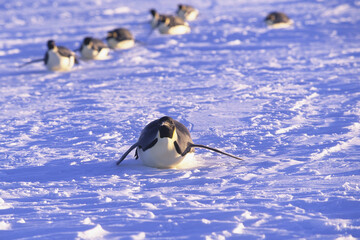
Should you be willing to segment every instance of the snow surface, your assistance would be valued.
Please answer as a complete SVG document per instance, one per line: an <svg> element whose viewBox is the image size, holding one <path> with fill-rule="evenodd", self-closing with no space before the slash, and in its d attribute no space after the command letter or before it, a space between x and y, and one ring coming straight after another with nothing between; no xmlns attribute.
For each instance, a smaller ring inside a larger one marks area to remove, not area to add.
<svg viewBox="0 0 360 240"><path fill-rule="evenodd" d="M281 239L355 239L360 237L360 1L318 0L191 1L200 11L199 19L191 23L192 33L181 36L163 36L155 32L147 39L149 33L150 7L165 13L175 12L177 1L144 1L87 0L81 1L17 0L0 2L0 12L0 239ZM197 150L196 161L179 169L162 170L145 167L131 155L118 167L114 162L135 142L145 124L166 114L189 127L195 142L219 148L244 158L243 162L203 150ZM18 68L23 62L44 57L47 39L55 39L58 44L75 50L85 36L104 37L107 31L116 27L127 27L143 43L130 50L113 52L109 60L84 62L69 73L49 73L41 63ZM286 12L295 22L291 29L268 29L262 20L273 10Z"/></svg>

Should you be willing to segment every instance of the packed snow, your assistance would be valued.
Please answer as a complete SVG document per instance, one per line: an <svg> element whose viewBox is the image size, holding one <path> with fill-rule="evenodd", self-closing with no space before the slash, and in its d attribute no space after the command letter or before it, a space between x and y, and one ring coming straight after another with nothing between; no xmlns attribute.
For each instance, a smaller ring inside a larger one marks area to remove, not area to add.
<svg viewBox="0 0 360 240"><path fill-rule="evenodd" d="M190 23L192 33L176 36L162 35L156 31L151 33L149 9L154 8L163 13L175 13L178 2L161 0L143 1L86 0L82 1L17 0L1 2L0 10L0 239L313 239L360 239L360 1L323 0L183 1L199 9L199 18ZM189 128L195 143L211 146L244 158L240 161L202 149L196 149L195 160L173 169L157 169L144 166L131 155L118 167L115 163L137 139L146 124L165 115L171 116ZM109 59L102 61L84 61L67 73L48 72L41 62L19 68L23 63L44 57L47 41L52 38L60 45L76 50L85 36L104 38L107 32L118 27L128 28L139 41L133 49L111 52ZM267 27L263 20L272 11L285 12L295 23L287 29L274 29Z"/></svg>

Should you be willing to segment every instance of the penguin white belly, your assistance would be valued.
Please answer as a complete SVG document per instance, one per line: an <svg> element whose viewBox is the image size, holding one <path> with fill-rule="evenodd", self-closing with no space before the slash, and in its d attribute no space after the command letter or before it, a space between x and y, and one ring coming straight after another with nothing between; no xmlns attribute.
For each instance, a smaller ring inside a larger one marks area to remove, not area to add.
<svg viewBox="0 0 360 240"><path fill-rule="evenodd" d="M48 54L48 61L46 65L48 70L53 71L70 71L73 66L75 62L75 58L74 56L68 57L61 56L59 53L53 51L49 51Z"/></svg>
<svg viewBox="0 0 360 240"><path fill-rule="evenodd" d="M170 27L164 24L160 24L159 28L159 32L163 34L178 35L185 34L190 32L190 27L186 25L178 25Z"/></svg>
<svg viewBox="0 0 360 240"><path fill-rule="evenodd" d="M178 12L178 16L182 18L183 20L190 21L194 21L198 16L199 12L196 10L191 12L187 14L185 13L187 12L181 11Z"/></svg>
<svg viewBox="0 0 360 240"><path fill-rule="evenodd" d="M290 27L293 23L293 21L291 20L287 21L289 22L283 23L285 22L279 23L277 23L273 24L269 21L266 22L269 27L276 29L285 28Z"/></svg>
<svg viewBox="0 0 360 240"><path fill-rule="evenodd" d="M185 19L188 21L194 21L198 16L199 12L195 10L196 11L193 11L188 14Z"/></svg>
<svg viewBox="0 0 360 240"><path fill-rule="evenodd" d="M168 138L158 138L157 143L152 147L144 151L140 148L137 149L138 155L143 164L150 167L161 168L170 168L174 167L184 160L185 156L178 154L175 148L173 140Z"/></svg>
<svg viewBox="0 0 360 240"><path fill-rule="evenodd" d="M135 41L133 39L129 40L125 40L121 41L120 42L114 39L111 38L107 40L108 44L111 47L109 48L116 49L127 49L131 48L135 45Z"/></svg>
<svg viewBox="0 0 360 240"><path fill-rule="evenodd" d="M99 53L97 50L92 49L92 48L87 46L83 46L81 53L82 57L83 58L87 60L92 60L90 59L99 60L103 60L108 58L109 50L109 48L102 48Z"/></svg>
<svg viewBox="0 0 360 240"><path fill-rule="evenodd" d="M109 48L102 48L95 58L95 60L104 60L109 58L109 54L110 50Z"/></svg>
<svg viewBox="0 0 360 240"><path fill-rule="evenodd" d="M88 59L93 59L98 55L98 51L95 50L90 47L86 46L83 46L81 51L81 55L83 59L90 60Z"/></svg>

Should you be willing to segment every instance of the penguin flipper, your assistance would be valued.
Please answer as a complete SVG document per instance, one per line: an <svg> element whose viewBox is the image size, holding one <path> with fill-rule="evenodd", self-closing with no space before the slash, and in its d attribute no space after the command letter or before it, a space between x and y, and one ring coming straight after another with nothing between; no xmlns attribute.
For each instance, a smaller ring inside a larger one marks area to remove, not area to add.
<svg viewBox="0 0 360 240"><path fill-rule="evenodd" d="M44 64L46 65L47 64L49 59L49 54L47 50L44 58Z"/></svg>
<svg viewBox="0 0 360 240"><path fill-rule="evenodd" d="M74 56L74 63L77 65L81 64L80 63L79 58L76 56Z"/></svg>
<svg viewBox="0 0 360 240"><path fill-rule="evenodd" d="M41 62L45 60L43 59L34 59L36 60L32 60L21 65L20 64L19 68L25 67L24 66L38 62Z"/></svg>
<svg viewBox="0 0 360 240"><path fill-rule="evenodd" d="M138 146L138 142L137 142L131 146L122 156L117 162L116 164L119 165L126 157L132 150Z"/></svg>
<svg viewBox="0 0 360 240"><path fill-rule="evenodd" d="M156 137L148 146L142 147L142 150L145 151L150 148L154 146L158 141L158 140Z"/></svg>
<svg viewBox="0 0 360 240"><path fill-rule="evenodd" d="M177 139L174 143L176 151L180 154L181 154L186 150L189 145L189 144L193 144L193 143L189 130L181 123L175 120L174 121L177 130L176 130L178 137L177 135ZM193 151L190 147L189 151Z"/></svg>
<svg viewBox="0 0 360 240"><path fill-rule="evenodd" d="M92 41L93 41L93 44L92 49L95 50L99 51L99 52L104 48L108 48L108 47L102 40L94 38Z"/></svg>
<svg viewBox="0 0 360 240"><path fill-rule="evenodd" d="M191 151L192 148L202 148L210 150L227 156L234 158L238 160L243 160L243 159L236 156L222 151L214 148L210 147L204 145L196 144L189 143L188 147L185 150L181 155L184 156Z"/></svg>
<svg viewBox="0 0 360 240"><path fill-rule="evenodd" d="M159 124L159 120L155 120L147 125L145 127L142 131L138 140L138 147L142 149L144 151L150 148L156 144L157 140L157 135Z"/></svg>
<svg viewBox="0 0 360 240"><path fill-rule="evenodd" d="M134 156L136 160L140 157L138 155L138 150L136 148L135 153L135 155Z"/></svg>

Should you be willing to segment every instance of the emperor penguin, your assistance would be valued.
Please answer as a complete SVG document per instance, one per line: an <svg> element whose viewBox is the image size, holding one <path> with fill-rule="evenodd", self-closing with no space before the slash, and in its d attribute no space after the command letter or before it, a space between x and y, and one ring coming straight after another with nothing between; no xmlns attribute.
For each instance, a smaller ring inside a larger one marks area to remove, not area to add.
<svg viewBox="0 0 360 240"><path fill-rule="evenodd" d="M152 28L157 28L159 24L160 20L163 20L170 17L170 15L159 14L155 9L151 9L150 12L151 16L152 14L151 24Z"/></svg>
<svg viewBox="0 0 360 240"><path fill-rule="evenodd" d="M189 24L179 17L175 16L170 16L159 20L158 27L159 32L162 34L179 35L183 34L190 33L191 30Z"/></svg>
<svg viewBox="0 0 360 240"><path fill-rule="evenodd" d="M167 116L161 118L151 122L142 130L138 141L127 150L117 162L118 166L132 150L136 148L135 157L140 159L144 165L156 168L172 168L179 164L186 158L192 158L194 155L194 148L203 148L217 152L242 161L243 159L225 152L204 145L194 144L189 131L183 124Z"/></svg>
<svg viewBox="0 0 360 240"><path fill-rule="evenodd" d="M118 28L108 32L106 39L108 44L110 48L115 49L127 49L131 48L135 45L135 41L133 36L131 32L128 29L124 28Z"/></svg>
<svg viewBox="0 0 360 240"><path fill-rule="evenodd" d="M47 43L48 50L45 55L44 59L44 63L49 71L67 71L71 70L71 69L75 63L78 64L78 61L76 56L74 52L65 47L60 46L56 46L55 41L50 39Z"/></svg>
<svg viewBox="0 0 360 240"><path fill-rule="evenodd" d="M110 49L104 42L99 39L90 37L85 37L82 44L81 43L80 51L82 58L86 60L103 60L108 58L109 53Z"/></svg>
<svg viewBox="0 0 360 240"><path fill-rule="evenodd" d="M199 11L193 7L189 5L179 4L176 13L179 17L186 21L193 21L198 17L199 13Z"/></svg>
<svg viewBox="0 0 360 240"><path fill-rule="evenodd" d="M293 20L288 17L285 13L279 12L272 12L268 14L264 20L269 27L276 28L286 28L292 25L293 24Z"/></svg>

